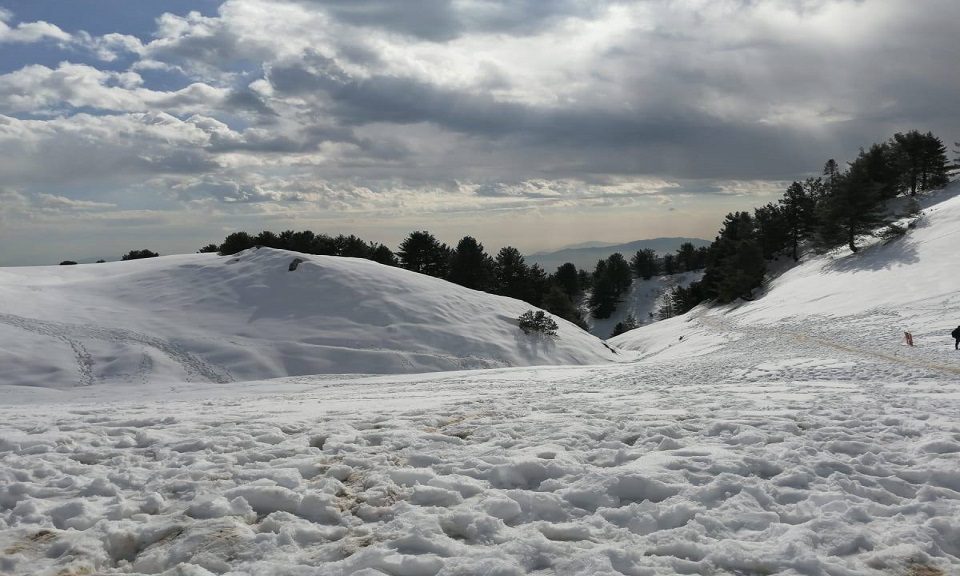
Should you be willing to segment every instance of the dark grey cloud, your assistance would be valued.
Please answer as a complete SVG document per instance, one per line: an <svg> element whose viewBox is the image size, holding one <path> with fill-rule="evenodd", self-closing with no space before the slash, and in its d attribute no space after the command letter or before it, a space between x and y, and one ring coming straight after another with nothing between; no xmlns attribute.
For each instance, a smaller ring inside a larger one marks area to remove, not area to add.
<svg viewBox="0 0 960 576"><path fill-rule="evenodd" d="M109 205L112 195L127 194L147 204L159 195L188 203L207 202L269 212L310 199L323 212L394 208L412 213L495 207L627 203L651 194L740 195L817 171L828 156L847 161L860 147L912 128L934 131L949 143L960 138L955 22L960 20L960 4L952 0L929 0L921 10L896 0L753 0L689 3L668 1L412 0L224 0L217 15L177 14L160 17L153 39L127 43L86 36L71 49L109 45L134 63L126 71L119 64L23 68L0 77L0 105L18 117L0 116L0 169L6 184L35 195L54 185L59 197Z"/></svg>
<svg viewBox="0 0 960 576"><path fill-rule="evenodd" d="M531 34L545 29L568 17L587 18L605 9L605 3L585 0L492 0L474 3L457 3L452 0L408 0L401 2L390 0L301 0L305 5L323 10L339 21L353 25L413 36L431 41L444 42L472 33L487 32L516 35Z"/></svg>

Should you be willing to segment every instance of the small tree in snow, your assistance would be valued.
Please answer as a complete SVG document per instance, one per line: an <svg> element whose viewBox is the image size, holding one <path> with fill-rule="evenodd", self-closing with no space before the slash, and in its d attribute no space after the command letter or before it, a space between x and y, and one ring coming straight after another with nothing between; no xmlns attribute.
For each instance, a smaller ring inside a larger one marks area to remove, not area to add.
<svg viewBox="0 0 960 576"><path fill-rule="evenodd" d="M518 324L521 330L526 334L536 333L551 336L555 336L559 327L555 321L541 310L535 311L529 310L518 317Z"/></svg>
<svg viewBox="0 0 960 576"><path fill-rule="evenodd" d="M622 321L617 323L615 326L611 337L614 337L626 332L634 329L638 327L638 323L631 313Z"/></svg>

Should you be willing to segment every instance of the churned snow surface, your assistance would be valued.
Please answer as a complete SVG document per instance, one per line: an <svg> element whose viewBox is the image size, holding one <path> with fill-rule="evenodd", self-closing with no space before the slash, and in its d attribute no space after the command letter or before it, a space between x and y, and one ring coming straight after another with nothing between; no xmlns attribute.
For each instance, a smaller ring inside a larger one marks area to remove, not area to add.
<svg viewBox="0 0 960 576"><path fill-rule="evenodd" d="M0 268L0 383L59 388L103 384L140 386L159 381L225 382L319 373L402 373L525 365L598 363L618 357L600 341L560 318L558 338L532 338L517 330L517 317L532 306L519 301L467 289L438 279L360 259L307 255L262 247L226 257L209 254L173 256L123 262L53 267ZM288 269L295 258L304 260L293 272Z"/></svg>
<svg viewBox="0 0 960 576"><path fill-rule="evenodd" d="M855 257L839 253L803 264L790 273L800 278L822 275L803 290L781 277L761 300L728 309L702 309L625 334L613 342L636 349L638 361L574 366L535 366L409 374L304 375L226 383L147 380L140 386L100 383L66 389L3 385L0 407L0 574L333 575L715 575L934 576L960 573L960 357L948 335L957 300L939 282L953 275L941 263L939 235L960 233L960 198L930 206L920 226L898 242L865 250ZM916 258L882 265L883 258L910 247ZM902 300L878 291L896 284L911 286ZM917 348L899 344L904 328L915 330ZM48 285L60 284L59 270L48 270ZM42 299L43 272L31 281ZM111 325L144 334L146 327ZM33 318L61 324L68 317ZM76 298L77 310L88 306L86 297ZM853 258L875 263L865 270Z"/></svg>

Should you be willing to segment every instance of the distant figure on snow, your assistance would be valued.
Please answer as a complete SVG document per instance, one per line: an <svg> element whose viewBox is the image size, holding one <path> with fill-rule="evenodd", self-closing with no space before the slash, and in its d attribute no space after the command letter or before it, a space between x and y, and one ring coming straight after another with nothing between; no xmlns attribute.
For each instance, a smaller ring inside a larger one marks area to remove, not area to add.
<svg viewBox="0 0 960 576"><path fill-rule="evenodd" d="M960 349L960 326L959 326L951 332L951 336L955 338L955 350Z"/></svg>

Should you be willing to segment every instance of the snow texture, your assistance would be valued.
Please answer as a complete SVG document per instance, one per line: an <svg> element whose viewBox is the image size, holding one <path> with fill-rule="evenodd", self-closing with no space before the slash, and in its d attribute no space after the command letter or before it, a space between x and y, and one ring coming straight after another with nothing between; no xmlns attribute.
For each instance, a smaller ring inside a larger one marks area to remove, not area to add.
<svg viewBox="0 0 960 576"><path fill-rule="evenodd" d="M576 366L540 366L409 374L316 374L228 383L156 381L130 388L101 383L63 390L6 385L0 407L0 573L17 575L162 574L170 576L247 575L632 575L939 576L960 573L960 358L945 327L958 302L944 287L952 275L940 252L960 231L960 197L927 208L922 225L896 243L875 246L855 256L839 253L804 263L774 282L763 299L719 310L702 309L630 332L612 341L636 349L639 361ZM63 272L38 270L30 286L59 286ZM903 328L915 330L917 348L899 344ZM117 321L110 329L146 330ZM319 265L310 258L294 274ZM904 249L916 257L897 262ZM88 294L73 301L83 310Z"/></svg>

